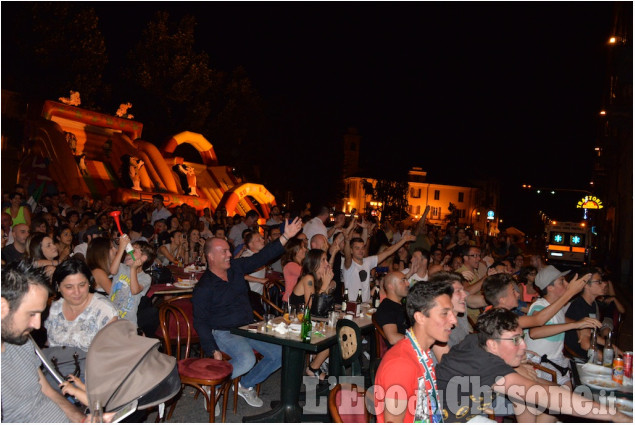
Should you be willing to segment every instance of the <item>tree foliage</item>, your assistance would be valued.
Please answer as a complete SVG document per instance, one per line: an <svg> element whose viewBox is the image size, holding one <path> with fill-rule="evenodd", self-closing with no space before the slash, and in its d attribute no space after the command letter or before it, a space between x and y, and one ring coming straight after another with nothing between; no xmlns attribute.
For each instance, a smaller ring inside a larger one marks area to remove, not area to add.
<svg viewBox="0 0 635 425"><path fill-rule="evenodd" d="M61 96L68 96L71 90L80 91L83 107L98 108L98 100L108 89L103 80L104 70L108 60L104 38L99 28L99 21L94 9L82 3L62 2L34 2L30 3L3 4L3 13L11 17L3 31L3 36L7 37L3 42L3 57L8 58L3 64L3 87L18 91L30 96L57 100Z"/></svg>
<svg viewBox="0 0 635 425"><path fill-rule="evenodd" d="M240 67L229 73L216 70L210 66L210 59L207 53L195 50L195 37L196 19L187 15L176 22L171 22L168 12L157 12L144 30L141 38L128 55L128 68L125 75L134 90L133 101L137 118L144 123L144 138L155 143L159 143L176 133L187 130L201 133L211 141L223 163L235 165L250 177L254 174L253 165L259 157L261 143L257 143L259 130L263 124L261 102L244 69Z"/></svg>
<svg viewBox="0 0 635 425"><path fill-rule="evenodd" d="M384 180L378 180L373 190L373 200L383 203L380 209L383 218L391 217L400 220L408 217L407 209L408 205L408 193L409 187L408 183L404 181Z"/></svg>

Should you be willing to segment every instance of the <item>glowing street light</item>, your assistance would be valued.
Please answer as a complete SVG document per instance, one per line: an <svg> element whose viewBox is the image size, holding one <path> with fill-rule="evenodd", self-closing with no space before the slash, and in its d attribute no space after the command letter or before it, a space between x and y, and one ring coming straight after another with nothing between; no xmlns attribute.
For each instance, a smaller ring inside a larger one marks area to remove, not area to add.
<svg viewBox="0 0 635 425"><path fill-rule="evenodd" d="M605 114L606 116L606 111L605 110L601 110L599 114L604 116Z"/></svg>
<svg viewBox="0 0 635 425"><path fill-rule="evenodd" d="M616 37L612 36L614 37L610 37L609 39L609 43L611 44L615 44L617 41Z"/></svg>

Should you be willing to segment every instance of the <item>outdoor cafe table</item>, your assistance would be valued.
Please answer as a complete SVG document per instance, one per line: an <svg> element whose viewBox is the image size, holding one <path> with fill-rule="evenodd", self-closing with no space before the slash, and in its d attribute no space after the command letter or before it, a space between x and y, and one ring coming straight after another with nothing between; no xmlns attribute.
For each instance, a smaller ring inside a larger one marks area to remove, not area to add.
<svg viewBox="0 0 635 425"><path fill-rule="evenodd" d="M173 284L153 284L149 289L146 295L150 298L155 295L172 295L189 293L193 293L193 286L189 287L183 287L179 288Z"/></svg>
<svg viewBox="0 0 635 425"><path fill-rule="evenodd" d="M302 409L299 404L301 386L304 373L305 353L318 353L330 347L331 358L329 362L331 372L337 370L332 366L335 361L334 355L337 339L335 329L325 326L324 337L313 334L310 343L305 343L300 340L300 334L291 332L283 335L270 329L265 333L262 321L255 324L232 329L230 333L282 346L281 397L280 404L272 410L258 415L243 417L243 422L300 422L302 418ZM371 319L364 311L361 316L352 319L363 331L373 327ZM284 319L278 317L273 320L274 327Z"/></svg>
<svg viewBox="0 0 635 425"><path fill-rule="evenodd" d="M573 385L576 390L582 390L586 391L590 390L595 401L601 402L600 397L604 397L613 396L617 398L622 398L633 401L633 386L623 386L616 390L604 389L600 389L587 386L583 383L580 377L581 370L580 367L585 363L578 363L574 360L570 360L570 365Z"/></svg>

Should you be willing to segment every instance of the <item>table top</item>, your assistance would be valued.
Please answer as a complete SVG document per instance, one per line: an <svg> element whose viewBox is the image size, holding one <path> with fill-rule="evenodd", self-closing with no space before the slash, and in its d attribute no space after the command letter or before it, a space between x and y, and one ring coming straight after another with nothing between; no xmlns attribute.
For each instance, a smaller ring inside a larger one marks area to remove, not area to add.
<svg viewBox="0 0 635 425"><path fill-rule="evenodd" d="M612 389L607 388L603 389L597 388L593 386L587 385L585 383L596 381L600 381L603 379L611 380L611 375L587 374L583 368L584 363L578 363L572 360L571 359L572 380L575 388L584 386L590 389L594 395L599 395L612 394L617 397L626 398L632 400L633 396L633 385L622 385Z"/></svg>
<svg viewBox="0 0 635 425"><path fill-rule="evenodd" d="M201 278L205 270L203 267L203 269L197 268L193 270L191 265L184 267L180 267L173 265L169 265L165 267L167 267L171 272L174 278L190 279L192 273L194 273L195 277L197 280Z"/></svg>
<svg viewBox="0 0 635 425"><path fill-rule="evenodd" d="M188 288L181 288L174 286L174 284L169 283L167 284L155 284L150 287L146 295L149 297L156 295L176 294L193 293L193 286Z"/></svg>
<svg viewBox="0 0 635 425"><path fill-rule="evenodd" d="M332 345L336 342L336 329L328 326L328 324L321 320L314 320L313 332L310 343L302 342L300 338L300 332L292 332L288 331L284 334L279 333L272 329L282 322L286 323L282 317L275 317L272 322L272 328L268 328L265 332L263 321L230 330L234 334L249 338L280 345L284 345L305 350L311 352L319 352ZM361 328L372 326L372 321L370 316L364 311L360 317L353 318L353 321ZM316 334L317 329L321 334ZM340 318L344 317L340 312Z"/></svg>

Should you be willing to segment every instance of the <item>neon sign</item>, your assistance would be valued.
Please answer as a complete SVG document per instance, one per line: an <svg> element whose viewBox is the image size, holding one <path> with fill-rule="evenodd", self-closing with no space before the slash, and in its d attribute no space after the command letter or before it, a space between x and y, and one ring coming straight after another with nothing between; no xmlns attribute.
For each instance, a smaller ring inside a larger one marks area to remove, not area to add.
<svg viewBox="0 0 635 425"><path fill-rule="evenodd" d="M603 207L602 201L598 198L594 196L593 196L588 195L583 198L577 203L577 208L592 209L602 209Z"/></svg>

